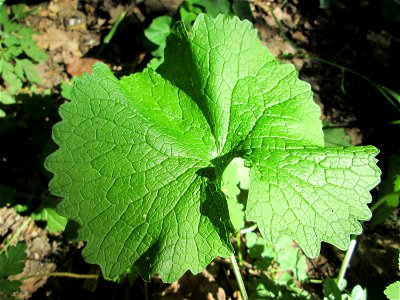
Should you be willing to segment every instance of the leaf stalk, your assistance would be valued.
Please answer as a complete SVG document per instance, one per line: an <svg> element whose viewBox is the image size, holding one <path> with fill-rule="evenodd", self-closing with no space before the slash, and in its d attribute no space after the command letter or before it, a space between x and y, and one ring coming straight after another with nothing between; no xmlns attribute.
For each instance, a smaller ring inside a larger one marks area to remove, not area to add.
<svg viewBox="0 0 400 300"><path fill-rule="evenodd" d="M242 296L243 300L247 300L249 299L247 294L243 279L240 271L239 266L237 262L234 253L230 258L231 264L233 268L234 273Z"/></svg>
<svg viewBox="0 0 400 300"><path fill-rule="evenodd" d="M342 291L342 285L347 269L348 268L353 254L357 243L356 237L354 236L352 236L349 248L348 249L346 252L344 259L341 266L337 280L337 285Z"/></svg>

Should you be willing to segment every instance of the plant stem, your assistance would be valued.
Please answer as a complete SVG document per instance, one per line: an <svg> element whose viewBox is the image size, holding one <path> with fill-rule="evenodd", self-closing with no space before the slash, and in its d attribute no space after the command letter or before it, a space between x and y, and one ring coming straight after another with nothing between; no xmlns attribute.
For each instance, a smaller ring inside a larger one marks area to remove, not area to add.
<svg viewBox="0 0 400 300"><path fill-rule="evenodd" d="M322 280L318 279L309 279L309 282L312 284L321 284L324 282Z"/></svg>
<svg viewBox="0 0 400 300"><path fill-rule="evenodd" d="M0 254L7 251L8 247L12 244L14 240L18 238L20 234L25 228L29 223L32 220L29 218L27 218L24 222L18 229L16 232L8 242L4 245L2 249L0 249Z"/></svg>
<svg viewBox="0 0 400 300"><path fill-rule="evenodd" d="M240 230L238 230L236 236L238 251L238 264L241 268L243 265L242 251L241 240L241 234Z"/></svg>
<svg viewBox="0 0 400 300"><path fill-rule="evenodd" d="M117 19L113 25L110 31L104 39L103 44L97 54L97 57L101 55L105 48L107 47L115 33L119 25L124 19L127 12L127 10L126 10L122 12L121 12Z"/></svg>
<svg viewBox="0 0 400 300"><path fill-rule="evenodd" d="M348 250L347 250L343 261L341 266L337 280L337 284L340 290L341 289L342 290L341 286L344 278L351 259L355 249L357 242L356 237L354 236L352 236L350 244Z"/></svg>
<svg viewBox="0 0 400 300"><path fill-rule="evenodd" d="M248 297L243 280L239 267L234 254L230 257L230 258L234 273L240 290L243 300L248 300Z"/></svg>
<svg viewBox="0 0 400 300"><path fill-rule="evenodd" d="M390 196L400 196L400 192L394 192L396 193L392 193L388 194L381 198L370 207L370 209L372 213L382 205L386 203L387 203L388 199L386 199Z"/></svg>
<svg viewBox="0 0 400 300"><path fill-rule="evenodd" d="M257 224L255 224L247 228L245 228L241 230L240 231L241 234L246 234L246 233L254 231L257 227Z"/></svg>
<svg viewBox="0 0 400 300"><path fill-rule="evenodd" d="M148 293L148 285L147 281L143 280L144 284L144 290L145 296L145 300L149 300Z"/></svg>
<svg viewBox="0 0 400 300"><path fill-rule="evenodd" d="M22 277L18 280L25 280L30 278L43 277L66 277L80 279L97 279L101 276L100 275L94 274L78 274L66 272L48 272L50 273L46 273L34 274Z"/></svg>

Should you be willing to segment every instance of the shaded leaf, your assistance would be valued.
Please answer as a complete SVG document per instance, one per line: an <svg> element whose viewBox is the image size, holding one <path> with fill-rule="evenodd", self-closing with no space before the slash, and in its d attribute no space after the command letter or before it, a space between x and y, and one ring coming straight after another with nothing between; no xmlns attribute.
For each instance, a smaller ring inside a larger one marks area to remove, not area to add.
<svg viewBox="0 0 400 300"><path fill-rule="evenodd" d="M22 272L24 268L24 261L26 258L26 252L25 254L26 247L25 243L19 243L14 247L8 248L7 252L0 254L0 278L7 277L11 275L16 275Z"/></svg>

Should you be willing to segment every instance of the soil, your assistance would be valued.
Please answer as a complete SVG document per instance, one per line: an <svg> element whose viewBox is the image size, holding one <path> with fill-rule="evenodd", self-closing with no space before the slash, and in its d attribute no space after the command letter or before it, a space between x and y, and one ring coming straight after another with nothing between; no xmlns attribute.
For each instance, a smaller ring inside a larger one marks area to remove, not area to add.
<svg viewBox="0 0 400 300"><path fill-rule="evenodd" d="M320 1L279 1L255 0L250 2L254 23L264 44L279 58L295 64L300 73L300 77L311 84L315 99L321 108L321 118L346 129L354 145L371 144L380 149L379 164L385 177L390 156L400 151L400 125L392 125L391 121L400 119L400 113L370 82L385 85L400 94L400 55L400 19L385 6L389 1L332 1L330 9L320 9ZM48 54L49 58L37 67L44 82L39 87L40 91L50 90L51 94L43 96L20 95L16 107L7 108L8 116L0 124L1 147L0 154L0 183L13 188L14 200L13 204L28 204L33 210L39 207L43 198L51 198L46 188L50 176L42 167L44 158L56 148L50 139L52 125L58 121L57 107L65 101L60 94L60 84L90 70L91 65L99 60L107 63L118 76L142 70L151 57L143 42L143 31L154 17L165 14L175 15L181 2L177 0L104 1L94 0L52 0L48 1L27 1L30 7L38 7L38 13L28 16L26 23L38 33L35 37L38 46ZM148 284L139 278L133 277L118 284L102 279L99 267L85 263L81 255L82 242L71 242L67 235L50 233L42 223L33 221L25 222L27 213L18 213L11 207L2 207L0 211L0 245L25 224L15 242L26 240L28 258L23 276L36 273L61 272L98 275L98 279L80 279L60 277L43 277L26 280L17 298L27 299L240 299L229 263L223 259L215 259L204 272L197 275L188 272L178 281L168 285L155 276ZM368 288L368 299L384 299L381 291L398 277L397 262L400 232L399 209L396 209L387 222L372 228L366 223L346 277L350 288L357 284ZM324 244L320 257L308 261L310 278L319 279L336 276L345 252ZM128 12L110 43L104 46L104 39L122 11ZM305 286L315 297L321 297L322 286L310 284ZM365 76L365 79L348 71L343 74L338 65L348 68ZM21 1L7 1L8 6ZM393 0L399 11L400 2ZM373 195L375 200L378 191L374 190Z"/></svg>

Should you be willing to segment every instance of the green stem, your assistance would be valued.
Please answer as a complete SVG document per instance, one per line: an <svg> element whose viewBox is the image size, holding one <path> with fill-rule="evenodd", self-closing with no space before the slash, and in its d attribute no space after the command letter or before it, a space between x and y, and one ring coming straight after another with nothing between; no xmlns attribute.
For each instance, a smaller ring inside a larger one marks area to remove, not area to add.
<svg viewBox="0 0 400 300"><path fill-rule="evenodd" d="M97 54L97 56L100 56L104 50L108 45L113 37L119 25L123 20L124 19L127 12L127 10L126 10L122 12L121 13L113 25L110 31L104 39L103 44Z"/></svg>
<svg viewBox="0 0 400 300"><path fill-rule="evenodd" d="M78 274L66 272L48 272L50 273L46 273L34 274L22 277L18 280L26 280L31 278L44 277L66 277L80 279L97 279L101 276L100 275L94 274Z"/></svg>
<svg viewBox="0 0 400 300"><path fill-rule="evenodd" d="M29 218L27 218L24 222L18 229L14 235L12 237L3 247L0 251L0 254L7 251L8 247L12 244L14 240L18 238L20 234L25 228L29 223L32 220Z"/></svg>
<svg viewBox="0 0 400 300"><path fill-rule="evenodd" d="M249 299L246 291L242 276L237 262L234 253L230 258L232 267L239 287L243 300L247 300Z"/></svg>
<svg viewBox="0 0 400 300"><path fill-rule="evenodd" d="M388 194L383 197L382 197L370 207L370 209L372 213L382 205L386 203L387 203L387 198L394 195L396 196L400 196L400 193L398 192L394 193L392 193Z"/></svg>
<svg viewBox="0 0 400 300"><path fill-rule="evenodd" d="M239 229L236 234L237 245L238 251L238 263L241 268L243 265L242 247L241 244L241 232Z"/></svg>
<svg viewBox="0 0 400 300"><path fill-rule="evenodd" d="M145 296L145 300L149 300L148 291L148 285L147 281L143 280L144 284L144 290Z"/></svg>
<svg viewBox="0 0 400 300"><path fill-rule="evenodd" d="M323 284L323 281L319 279L309 279L309 283L314 284Z"/></svg>
<svg viewBox="0 0 400 300"><path fill-rule="evenodd" d="M351 239L351 241L348 250L347 250L338 275L337 282L338 287L342 290L341 286L345 276L347 269L348 268L357 243L356 236L352 236Z"/></svg>
<svg viewBox="0 0 400 300"><path fill-rule="evenodd" d="M240 231L241 234L246 234L246 233L254 231L258 226L256 225L258 224L255 224L247 228L245 228L241 230Z"/></svg>

